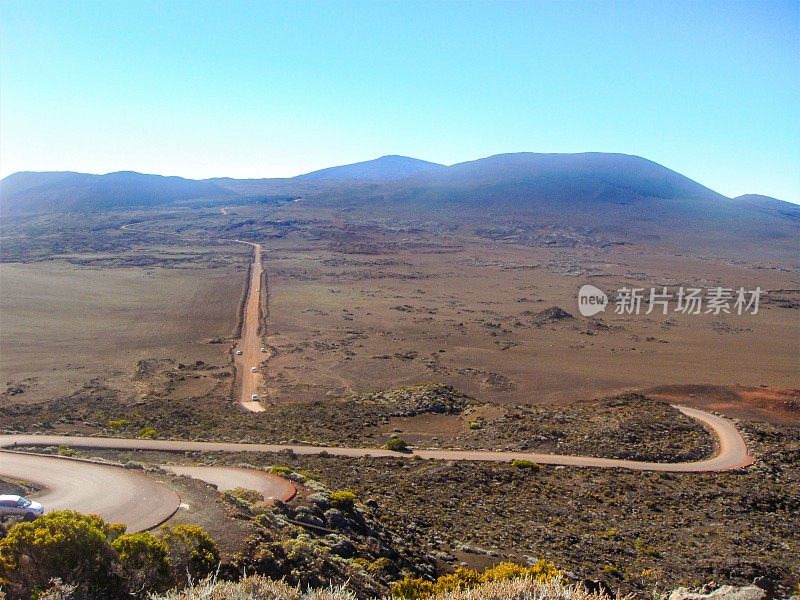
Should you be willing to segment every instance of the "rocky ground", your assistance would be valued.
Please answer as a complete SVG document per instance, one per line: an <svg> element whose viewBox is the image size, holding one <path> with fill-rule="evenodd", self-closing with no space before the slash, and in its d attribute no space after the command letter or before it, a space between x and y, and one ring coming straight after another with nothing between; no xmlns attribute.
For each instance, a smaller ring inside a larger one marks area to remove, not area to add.
<svg viewBox="0 0 800 600"><path fill-rule="evenodd" d="M500 406L480 403L450 387L436 384L409 386L376 393L317 401L266 405L266 411L257 415L240 412L228 401L219 398L224 389L223 381L208 399L172 400L157 395L132 403L124 403L114 390L94 381L75 394L34 405L0 405L0 419L6 431L38 431L135 437L146 427L153 428L159 438L273 442L305 442L329 445L382 446L392 434L424 447L525 450L668 462L700 459L713 453L713 441L700 424L663 402L657 402L635 393L558 407ZM205 367L201 365L181 366L175 370L181 378ZM431 417L439 419L431 423L426 420Z"/></svg>
<svg viewBox="0 0 800 600"><path fill-rule="evenodd" d="M657 584L661 586L699 585L711 580L745 584L757 579L764 585L789 587L799 577L795 566L800 563L800 548L797 544L796 514L800 507L800 478L794 466L800 459L800 431L752 423L747 428L760 462L743 473L681 475L583 469L521 469L506 465L366 460L341 461L333 458L285 457L280 463L315 472L324 481L344 481L361 497L373 498L386 513L404 517L406 536L421 536L425 546L454 567L462 561L482 562L488 557L517 559L546 558L582 577L603 579L614 589L645 592Z"/></svg>
<svg viewBox="0 0 800 600"><path fill-rule="evenodd" d="M292 503L261 511L242 508L242 518L253 518L260 528L242 562L274 574L279 565L295 575L318 567L338 581L353 569L370 576L371 585L384 585L414 561L415 573L426 576L432 564L438 574L465 564L476 569L504 560L526 563L542 558L550 560L577 579L600 580L613 589L649 597L654 589L663 590L682 586L697 587L710 581L739 585L755 582L782 598L800 580L796 517L800 508L800 474L794 466L800 462L800 429L752 422L742 424L758 463L742 471L704 474L641 473L623 470L582 469L394 459L248 454L163 454L143 452L107 452L98 454L122 461L211 463L288 469L309 488ZM330 490L352 490L355 495L354 513L328 511Z"/></svg>

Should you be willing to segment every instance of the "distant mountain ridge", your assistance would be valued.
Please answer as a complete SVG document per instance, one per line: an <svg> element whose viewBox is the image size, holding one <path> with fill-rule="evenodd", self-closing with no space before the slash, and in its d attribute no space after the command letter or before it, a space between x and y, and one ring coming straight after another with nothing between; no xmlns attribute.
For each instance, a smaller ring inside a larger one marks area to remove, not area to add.
<svg viewBox="0 0 800 600"><path fill-rule="evenodd" d="M508 192L506 200L520 200L520 192L531 198L545 199L550 203L584 200L619 202L627 203L638 198L673 198L707 200L729 200L722 195L680 174L654 162L633 155L601 153L557 154L525 153L496 155L413 176L401 182L406 190L424 188L446 194L450 190L458 194L462 201L476 195L484 200Z"/></svg>
<svg viewBox="0 0 800 600"><path fill-rule="evenodd" d="M771 211L800 220L800 205L767 196L755 194L747 194L733 198L734 202L744 204L765 210Z"/></svg>
<svg viewBox="0 0 800 600"><path fill-rule="evenodd" d="M396 155L388 155L375 159L346 165L331 167L300 175L294 178L298 180L358 180L391 181L402 179L423 172L445 168L444 165L418 159Z"/></svg>
<svg viewBox="0 0 800 600"><path fill-rule="evenodd" d="M222 197L230 194L213 182L192 180L179 177L144 174L128 171L99 175L71 172L21 172L13 174L0 181L0 211L12 214L91 211L139 206L153 206L189 199Z"/></svg>
<svg viewBox="0 0 800 600"><path fill-rule="evenodd" d="M576 237L632 243L661 244L713 253L732 244L754 251L775 245L794 252L800 238L800 207L765 196L747 195L732 200L666 167L638 156L604 153L558 154L512 153L446 166L407 157L393 156L320 170L291 178L253 179L214 178L202 181L125 172L96 175L69 172L17 173L0 181L0 215L16 215L96 211L158 206L181 201L234 202L238 204L259 201L268 196L302 197L304 210L313 210L315 206L348 211L352 218L381 218L399 221L419 220L448 223L448 227L466 227L466 232L495 227L491 235L531 236L523 233L554 226Z"/></svg>

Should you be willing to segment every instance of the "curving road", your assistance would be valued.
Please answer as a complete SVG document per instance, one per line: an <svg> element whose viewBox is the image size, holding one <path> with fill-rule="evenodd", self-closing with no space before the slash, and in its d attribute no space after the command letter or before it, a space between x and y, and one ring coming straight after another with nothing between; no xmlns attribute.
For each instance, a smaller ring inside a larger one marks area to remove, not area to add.
<svg viewBox="0 0 800 600"><path fill-rule="evenodd" d="M326 453L330 455L352 457L401 457L456 461L484 461L505 462L517 459L531 460L542 464L606 468L622 468L645 471L696 472L724 471L748 466L754 462L745 441L731 420L700 410L676 405L677 410L702 422L717 438L717 452L710 458L694 462L674 463L662 463L593 457L524 452L422 449L407 453L399 453L380 448L358 448L330 446L289 445L135 439L22 434L0 435L0 448L8 448L17 445L23 446L60 445L83 448L127 449L173 451L255 452L272 453L290 450L299 455L306 455ZM0 474L5 473L0 461Z"/></svg>
<svg viewBox="0 0 800 600"><path fill-rule="evenodd" d="M205 481L214 486L220 491L242 488L259 492L267 503L276 499L287 501L294 497L297 491L295 486L288 480L273 474L253 469L234 467L200 466L166 466L162 467L174 473Z"/></svg>
<svg viewBox="0 0 800 600"><path fill-rule="evenodd" d="M731 420L697 409L674 405L681 412L700 421L716 438L717 451L714 456L700 461L680 463L661 463L592 457L523 452L421 449L406 453L395 453L382 448L364 448L158 440L20 434L0 435L0 449L11 449L15 446L60 446L130 450L252 452L276 453L289 450L299 455L323 454L350 457L367 457L419 458L432 460L505 462L522 459L549 465L606 468L621 468L641 471L706 472L733 470L751 465L754 461L741 434ZM170 517L178 508L180 501L174 491L142 473L111 466L3 451L0 455L0 475L30 481L47 487L37 497L48 509L67 508L99 514L108 520L126 523L131 531L152 528ZM235 240L253 246L253 260L243 315L242 331L236 347L243 355L233 354L241 406L252 412L264 411L262 404L251 397L260 391L263 381L260 369L264 355L260 352L259 323L261 295L260 283L262 275L260 244ZM290 499L296 490L291 483L281 478L251 470L225 467L189 467L167 466L172 472L203 480L223 490L239 487L260 491L265 498Z"/></svg>
<svg viewBox="0 0 800 600"><path fill-rule="evenodd" d="M173 516L180 506L180 498L174 490L145 473L110 464L106 465L88 461L4 451L0 453L0 475L37 484L44 489L30 496L43 504L47 511L69 509L101 515L107 522L123 522L130 533L155 528ZM293 482L273 474L248 468L204 466L183 466L163 465L166 470L206 482L214 486L220 491L242 488L258 491L267 503L279 499L287 502L297 493Z"/></svg>
<svg viewBox="0 0 800 600"><path fill-rule="evenodd" d="M130 533L152 528L169 519L179 509L180 499L173 490L144 473L118 467L55 457L2 452L0 456L0 475L37 484L45 489L31 496L44 505L47 510L71 509L100 515L107 521L124 523Z"/></svg>
<svg viewBox="0 0 800 600"><path fill-rule="evenodd" d="M34 496L49 510L69 508L83 512L99 514L109 521L126 523L129 531L138 531L155 527L171 517L179 508L180 500L174 491L144 473L118 467L55 457L9 452L16 446L66 446L80 448L176 451L257 452L272 453L290 450L300 455L322 454L351 457L400 457L455 461L509 461L517 459L531 460L543 464L583 467L622 468L643 471L700 472L724 471L750 466L754 461L741 434L730 420L696 409L676 405L681 412L702 422L717 437L717 452L713 457L700 461L681 463L660 463L591 457L521 452L505 452L457 450L415 450L409 453L398 453L379 448L358 448L135 439L22 434L0 435L0 475L33 482L46 488ZM223 490L239 487L258 490L267 499L289 500L297 490L291 482L268 473L231 467L181 466L164 466L173 472L208 482Z"/></svg>

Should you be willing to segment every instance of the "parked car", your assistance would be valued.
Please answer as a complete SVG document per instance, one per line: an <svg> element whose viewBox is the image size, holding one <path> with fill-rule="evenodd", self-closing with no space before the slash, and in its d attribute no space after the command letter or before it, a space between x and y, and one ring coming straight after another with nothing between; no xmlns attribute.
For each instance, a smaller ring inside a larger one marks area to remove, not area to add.
<svg viewBox="0 0 800 600"><path fill-rule="evenodd" d="M44 514L44 507L39 503L18 495L0 495L0 518L5 518L9 516L21 516L25 521L30 521Z"/></svg>
<svg viewBox="0 0 800 600"><path fill-rule="evenodd" d="M263 353L266 353L267 352L267 348L265 347L263 347L259 350Z"/></svg>
<svg viewBox="0 0 800 600"><path fill-rule="evenodd" d="M256 373L258 371L257 367L253 366L252 368L251 366L251 372Z"/></svg>
<svg viewBox="0 0 800 600"><path fill-rule="evenodd" d="M243 354L242 350L236 350L236 355L241 355Z"/></svg>
<svg viewBox="0 0 800 600"><path fill-rule="evenodd" d="M258 400L258 395L256 394L252 394L251 399L252 400Z"/></svg>

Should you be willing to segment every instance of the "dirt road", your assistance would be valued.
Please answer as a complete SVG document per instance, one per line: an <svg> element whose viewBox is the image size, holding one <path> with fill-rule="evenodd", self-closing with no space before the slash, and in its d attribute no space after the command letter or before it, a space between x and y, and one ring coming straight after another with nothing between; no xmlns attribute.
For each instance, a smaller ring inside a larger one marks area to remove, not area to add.
<svg viewBox="0 0 800 600"><path fill-rule="evenodd" d="M425 459L457 461L488 461L505 462L517 459L531 460L540 464L608 468L622 468L645 471L693 472L725 471L747 466L755 461L749 453L746 443L732 421L700 410L675 405L681 412L702 422L717 438L717 453L712 457L701 461L682 463L661 463L577 456L522 452L471 451L451 450L417 450L407 453L399 453L380 448L362 448L210 442L155 440L40 435L0 435L0 448L7 448L13 445L63 445L75 447L175 451L266 452L271 453L289 450L301 455L326 453L330 455L353 457L419 457ZM4 473L0 464L0 476Z"/></svg>
<svg viewBox="0 0 800 600"><path fill-rule="evenodd" d="M62 457L42 456L0 451L0 474L9 478L31 482L41 486L43 490L30 496L44 505L47 511L68 509L101 515L106 521L124 523L130 533L153 528L168 520L180 507L180 498L174 490L145 473L115 466L66 459ZM231 467L163 465L167 470L209 483L221 491L242 488L259 492L267 502L277 499L287 501L296 494L296 488L292 482L273 474L253 469Z"/></svg>
<svg viewBox="0 0 800 600"><path fill-rule="evenodd" d="M745 467L754 462L740 433L730 420L696 409L676 405L681 412L702 422L717 438L717 452L713 457L700 461L684 463L658 463L589 457L517 452L435 450L415 450L410 453L398 453L379 448L359 448L132 439L22 434L0 435L0 448L11 449L16 446L64 446L80 448L129 449L168 451L277 452L290 450L300 455L322 454L351 457L377 456L456 461L507 461L523 459L543 464L584 467L621 468L644 471L689 472L725 471ZM36 497L49 510L64 508L99 514L108 520L126 523L130 532L154 527L170 517L178 509L180 501L174 491L143 473L117 467L51 457L0 451L0 475L33 482L46 487ZM287 500L295 494L295 487L286 480L253 470L225 467L165 466L172 471L208 482L222 490L242 487L259 491L266 498Z"/></svg>
<svg viewBox="0 0 800 600"><path fill-rule="evenodd" d="M172 489L143 473L123 468L52 457L0 452L0 474L7 477L32 482L44 487L43 491L32 496L42 503L47 511L69 509L98 514L108 521L125 523L130 533L155 527L169 518L179 509L180 499Z"/></svg>
<svg viewBox="0 0 800 600"><path fill-rule="evenodd" d="M183 475L204 481L213 485L220 491L242 488L259 492L266 502L277 499L284 501L290 500L296 493L296 487L289 481L274 474L245 468L231 467L201 466L170 466L165 465L164 468L179 475Z"/></svg>
<svg viewBox="0 0 800 600"><path fill-rule="evenodd" d="M258 396L262 381L260 366L266 355L260 352L261 342L259 335L259 309L261 298L260 282L263 270L261 259L262 247L258 244L241 240L227 240L249 245L253 248L253 260L250 273L250 278L247 284L245 305L242 317L242 325L240 337L237 341L234 351L234 361L236 373L236 380L235 389L239 391L241 405L247 410L253 412L260 412L264 410L258 399L254 400L253 395ZM140 221L120 226L120 230L126 230L130 227L157 221ZM222 214L227 215L227 209L219 208ZM243 351L241 355L235 353L239 350Z"/></svg>
<svg viewBox="0 0 800 600"><path fill-rule="evenodd" d="M260 412L265 409L257 399L253 399L254 395L258 397L262 382L261 363L266 355L260 352L261 340L258 334L261 296L260 283L263 269L261 262L261 245L242 241L254 248L254 254L244 311L241 335L236 345L236 351L242 351L242 355L234 354L236 373L236 387L240 394L240 403L247 410L253 412Z"/></svg>

